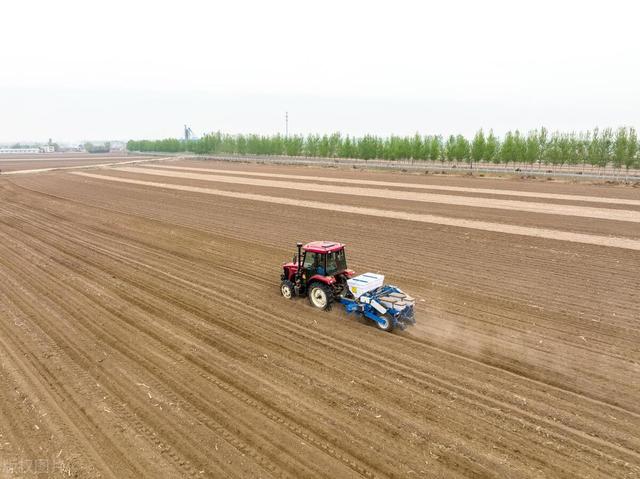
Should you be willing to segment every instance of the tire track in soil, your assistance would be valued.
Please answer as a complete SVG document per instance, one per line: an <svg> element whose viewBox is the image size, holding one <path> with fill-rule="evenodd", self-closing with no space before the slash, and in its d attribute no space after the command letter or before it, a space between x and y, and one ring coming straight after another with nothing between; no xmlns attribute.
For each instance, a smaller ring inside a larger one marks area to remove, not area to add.
<svg viewBox="0 0 640 479"><path fill-rule="evenodd" d="M45 378L49 387L55 386L58 400L54 397L48 404L69 403L74 405L69 411L80 411L83 415L61 415L67 425L71 424L71 430L76 429L75 433L66 433L62 436L65 441L78 436L86 438L86 442L75 449L79 451L91 450L94 457L100 458L98 462L102 472L109 472L110 477L119 477L142 474L134 463L120 464L120 460L109 466L102 460L102 456L126 457L126 451L116 445L102 432L102 439L96 439L94 430L113 429L113 425L98 425L99 419L90 416L86 411L90 411L96 403L104 401L107 397L98 397L87 388L87 384L96 384L100 378L89 375L95 368L95 361L89 355L65 340L69 336L56 333L56 323L47 322L47 335L50 339L52 355L59 358L63 365L54 371L41 363L32 363L33 368L40 370L37 374ZM109 413L115 413L127 424L133 426L137 433L145 437L152 443L159 447L161 446L154 431L147 427L135 416L120 405L132 400L129 395L119 401L110 402L108 406ZM194 476L196 471L184 466L184 461L176 458L175 463L181 472L179 477ZM42 298L47 296L48 290L38 289L38 296L29 295L30 303L43 305ZM30 311L27 317L37 317L37 311L24 302L21 306L24 311ZM33 350L24 342L15 342L19 350ZM57 321L64 322L65 316L57 314L50 310L50 314L54 315ZM115 465L128 468L109 471ZM100 452L91 445L97 440ZM76 398L84 398L85 404L78 403ZM79 433L83 426L90 431ZM17 276L20 270L13 269L12 273ZM73 309L67 309L65 312L71 315ZM28 371L30 366L23 366L23 370ZM38 385L37 379L32 383ZM8 282L11 277L5 276ZM74 374L67 373L70 369ZM75 330L70 325L69 330ZM39 274L44 274L40 269ZM27 294L23 289L23 295ZM72 383L74 388L69 387ZM92 401L87 400L92 397Z"/></svg>
<svg viewBox="0 0 640 479"><path fill-rule="evenodd" d="M244 453L242 454L250 454L253 452L247 447L238 441L227 433L224 434L226 435L225 439L230 440L234 445L236 447ZM148 431L137 419L132 421L135 425L142 426L143 432ZM191 468L190 470L185 470L185 475L188 471L189 475L195 475L196 471ZM179 458L175 460L178 461L179 465L183 465L184 460ZM185 442L190 442L183 438L176 443ZM153 439L153 443L158 443L158 439ZM155 433L148 432L149 435L155 436ZM195 444L193 444L194 450L198 450ZM128 419L132 420L132 416L129 415ZM155 368L155 366L151 365L150 368ZM166 394L170 395L171 393L167 391ZM158 384L158 389L162 388ZM271 468L271 472L273 472L274 468ZM142 406L143 409L146 405L146 404ZM207 423L211 423L210 419ZM278 476L282 476L279 473Z"/></svg>
<svg viewBox="0 0 640 479"><path fill-rule="evenodd" d="M593 282L599 278L591 278L589 281L599 290L607 290L609 283L609 277L615 274L619 274L619 270L612 269L607 271L611 262L605 262L599 264L597 268L602 271L602 281L600 285ZM640 285L637 280L637 277L630 276L617 287L627 297L633 297ZM175 217L167 217L167 213L165 210L162 215L157 215L147 214L142 216L146 218L158 220L159 218L169 219L176 224L193 227L200 226L199 223L187 223ZM554 267L554 263L547 260L547 255L534 257L535 262L540 263L540 267L549 272ZM464 258L457 261L455 256L448 259L447 264L451 266L454 270L459 269L463 269L467 266ZM493 290L490 295L497 295L506 300L514 297L518 297L523 294L507 290L503 295ZM576 302L563 305L565 309L571 309L572 306L578 306L582 309L586 308L584 296L579 296ZM441 262L437 256L432 258L425 258L423 264L428 264L430 269L437 268ZM492 270L496 270L495 278L503 277L501 276L499 257L492 261ZM406 266L401 270L406 271L410 271L415 263L410 261L405 261L402 257L395 260L402 263ZM412 243L410 244L399 244L398 247L408 251L416 249L420 245ZM635 316L629 318L629 320L624 326L629 330L638 325ZM439 268L436 274L441 277L446 277L449 273L449 269L445 269ZM125 209L119 208L118 211L127 214L134 212L131 208ZM520 283L526 284L527 273L523 273L522 280ZM249 235L250 231L242 231L241 235ZM492 282L494 278L488 278L486 282L488 284ZM608 301L609 305L614 305L612 297ZM236 237L232 236L228 239L237 241ZM369 261L377 262L376 258L372 258ZM379 266L381 268L386 265L380 263ZM482 280L482 273L480 273L479 280ZM429 248L424 253L430 253ZM134 214L140 216L139 211ZM265 222L265 227L270 223ZM205 203L201 207L206 208ZM443 280L439 282L446 284ZM237 216L237 211L233 213ZM551 271L551 275L556 274ZM545 277L548 281L549 276ZM566 275L561 278L566 278Z"/></svg>
<svg viewBox="0 0 640 479"><path fill-rule="evenodd" d="M284 205L342 212L360 215L428 223L518 235L603 246L623 248L640 251L640 240L618 237L608 237L541 228L527 227L471 220L456 219L425 214L406 213L404 212L326 203L247 193L239 193L215 189L136 180L89 173L76 172L72 174L98 179L182 191L207 194Z"/></svg>
<svg viewBox="0 0 640 479"><path fill-rule="evenodd" d="M242 452L247 453L247 454L251 452L247 447L241 447ZM369 477L371 477L371 475L366 473L366 469L359 468L362 473ZM305 439L310 440L310 436L309 436L305 434ZM237 440L234 442L237 447L239 443L239 442ZM349 465L353 467L355 463L349 463ZM339 459L342 456L339 454L336 455ZM270 468L271 472L273 472L274 468ZM230 435L227 435L227 439L229 439ZM325 447L325 449L329 450L331 449L329 449ZM137 358L138 361L141 358ZM151 364L150 367L154 367ZM168 391L167 394L171 394ZM193 392L189 393L193 395ZM174 387L176 387L175 384ZM193 397L190 398L193 399Z"/></svg>
<svg viewBox="0 0 640 479"><path fill-rule="evenodd" d="M631 297L632 296L633 296L634 287L633 286L633 281L627 281L623 284L630 285L629 289ZM581 304L583 308L584 306L584 297L581 301ZM408 247L405 249L409 250L413 248L414 247ZM461 267L465 264L461 262L460 267ZM517 294L515 295L512 294L512 296L517 296ZM441 272L442 275L445 272ZM438 262L434 263L437 264L437 263ZM495 294L495 292L492 293ZM188 225L191 226L193 225Z"/></svg>
<svg viewBox="0 0 640 479"><path fill-rule="evenodd" d="M89 417L83 417L86 406L78 402L76 398L85 396L88 390L72 390L72 386L65 386L60 378L66 376L61 368L54 372L34 359L20 359L20 355L12 352L14 349L18 351L31 351L35 350L26 342L17 338L2 324L3 333L1 342L13 362L18 365L18 371L26 378L25 396L31 396L34 392L43 403L43 407L50 408L49 412L62 419L63 425L57 425L60 430L57 435L57 439L71 442L66 446L73 451L73 455L67 458L70 465L70 472L87 474L91 477L105 474L109 477L119 477L113 470L115 464L109 465L104 461L103 456L93 444L97 443L102 452L113 450L105 436L97 439L93 433L94 427ZM11 285L11 277L2 272L0 275L3 279L4 287L8 289ZM74 377L84 379L86 372L76 367L74 371ZM99 474L92 464L85 462L87 452L101 473ZM29 458L42 457L33 449ZM78 385L76 381L68 378L68 384ZM18 424L16 430L24 429L24 424ZM34 439L25 439L25 444L30 444ZM8 300L6 304L11 304L15 299ZM47 384L43 384L39 378L43 378ZM62 408L60 404L64 404L70 408ZM74 366L65 364L65 369ZM23 295L25 288L20 288Z"/></svg>
<svg viewBox="0 0 640 479"><path fill-rule="evenodd" d="M86 298L89 299L91 298ZM41 272L41 274L42 274L42 273Z"/></svg>
<svg viewBox="0 0 640 479"><path fill-rule="evenodd" d="M26 380L17 367L15 363L9 355L6 341L0 335L0 468L0 473L14 475L33 471L34 460L48 459L53 456L50 450L45 450L45 446L49 440L51 434L47 419L39 404L31 400L28 395L24 393ZM11 314L3 300L0 304L0 317L10 318ZM0 300L5 298L0 292Z"/></svg>
<svg viewBox="0 0 640 479"><path fill-rule="evenodd" d="M348 464L352 467L354 467L361 472L361 473L367 475L365 476L370 476L370 474L362 471L367 471L358 465L357 467L353 461L347 461ZM305 434L303 438L311 442L318 442L316 441L311 441L310 436L307 435L309 434ZM327 451L331 451L332 450L325 445L322 446L322 450L323 449ZM341 459L342 456L338 454L337 457ZM347 460L343 458L340 460L345 461ZM142 266L142 263L139 264ZM336 454L335 451L334 454Z"/></svg>
<svg viewBox="0 0 640 479"><path fill-rule="evenodd" d="M194 269L192 264L184 265L182 269L178 268L179 263L182 259L176 260L178 261L178 265L173 264L174 262L173 258L168 258L172 261L166 261L166 266L162 267L163 270L176 271L180 271L181 280L189 277L189 271ZM309 337L301 332L299 334L299 344L303 345L309 342ZM224 276L225 281L229 281L229 288L236 287L245 283L241 283L230 281L233 279ZM326 355L326 349L324 344L317 346L318 349L314 349L314 354L319 352L320 354L324 351ZM173 284L175 289L179 291L187 286L183 283L177 282ZM357 362L360 362L362 358L357 354L353 356L353 361L348 364L353 364ZM270 324L274 324L275 325L282 321L282 318L275 317ZM255 329L252 329L251 325L246 327L246 334L250 335L251 331L255 331ZM205 273L199 273L195 276L198 278L198 282L202 281L201 279ZM129 261L129 257L128 259L127 256L121 256L120 261ZM297 327L297 323L294 321L288 321L293 327ZM341 354L338 346L334 351L335 355ZM424 392L425 388L419 385L416 389ZM199 313L204 316L207 314L207 310L203 310ZM187 302L185 303L187 304L193 303L186 298L182 300ZM277 335L274 333L272 336L274 341L277 340ZM86 245L87 249L92 243L87 241ZM59 240L57 238L54 243L58 244ZM87 232L82 232L85 237ZM120 254L122 254L122 248L120 248ZM206 293L201 294L213 294L210 292ZM160 275L158 272L154 272L159 276ZM164 263L158 263L158 265L162 265ZM116 258L112 257L112 259L119 260ZM385 354L388 352L384 350ZM242 306L238 306L239 309ZM611 471L615 471L613 468ZM77 234L78 232L74 233Z"/></svg>

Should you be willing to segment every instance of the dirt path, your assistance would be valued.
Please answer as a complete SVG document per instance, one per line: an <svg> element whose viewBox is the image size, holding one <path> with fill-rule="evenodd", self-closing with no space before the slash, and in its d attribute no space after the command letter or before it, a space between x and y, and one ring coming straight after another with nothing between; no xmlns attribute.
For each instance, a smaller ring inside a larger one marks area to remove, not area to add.
<svg viewBox="0 0 640 479"><path fill-rule="evenodd" d="M35 169L17 169L20 167L24 166L24 163L20 163L18 168L3 172L3 175L14 175L35 174L61 170L73 170L90 168L101 168L119 165L141 164L153 161L161 161L169 158L129 158L125 160L123 159L113 158L117 161L110 161L106 163L84 162L80 165L76 164L71 164L65 163L63 159L61 163L53 162L46 167Z"/></svg>
<svg viewBox="0 0 640 479"><path fill-rule="evenodd" d="M131 160L137 158L141 159L146 158L151 158L148 156L132 156L128 155L122 156L100 156L96 155L92 156L50 156L45 154L44 156L36 157L27 157L13 156L6 158L0 155L0 164L6 162L21 162L25 163L32 162L41 162L70 161L85 161L85 160L106 162L104 161L127 160Z"/></svg>
<svg viewBox="0 0 640 479"><path fill-rule="evenodd" d="M467 228L510 234L528 236L596 245L622 248L636 250L640 250L640 240L583 234L538 228L534 228L469 220L442 217L424 214L414 214L397 211L358 207L354 207L346 205L300 200L278 197L235 192L192 186L136 180L82 172L76 172L77 175L104 180L156 187L182 191L186 191L286 205L349 213L367 216L381 217ZM139 172L137 168L132 169L126 168L125 171Z"/></svg>
<svg viewBox="0 0 640 479"><path fill-rule="evenodd" d="M338 178L362 180L397 182L426 185L450 186L468 188L473 187L485 189L504 189L534 193L547 193L640 200L640 190L636 187L600 182L573 181L567 180L550 180L523 176L519 177L490 176L431 173L421 173L370 169L348 168L337 166L292 166L252 163L227 162L223 161L186 159L177 158L173 161L164 163L175 166L205 169L212 168L223 170L239 170L249 172L311 176L328 180Z"/></svg>
<svg viewBox="0 0 640 479"><path fill-rule="evenodd" d="M615 220L640 223L640 211L624 210L614 210L601 208L529 202L512 200L502 200L478 197L470 197L425 193L417 193L374 188L350 187L282 181L266 180L215 175L166 171L132 167L119 167L117 171L122 171L157 176L188 179L194 179L221 183L238 184L328 193L423 202L432 202L462 206L492 208L528 212Z"/></svg>
<svg viewBox="0 0 640 479"><path fill-rule="evenodd" d="M625 205L640 206L640 200L604 197L547 193L541 192L529 192L518 190L463 187L436 185L428 185L413 183L383 181L362 179L334 178L315 176L283 174L252 172L251 171L173 166L166 164L158 165L150 164L145 167L157 168L166 170L190 171L203 173L278 178L294 180L317 181L326 181L331 183L354 184L396 188L401 189L421 189L484 194L561 200Z"/></svg>

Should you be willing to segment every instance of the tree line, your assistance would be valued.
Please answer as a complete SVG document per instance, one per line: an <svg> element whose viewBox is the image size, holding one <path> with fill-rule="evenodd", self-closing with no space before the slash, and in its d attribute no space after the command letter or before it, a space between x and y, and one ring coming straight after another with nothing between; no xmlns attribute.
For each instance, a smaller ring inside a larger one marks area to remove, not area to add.
<svg viewBox="0 0 640 479"><path fill-rule="evenodd" d="M97 144L97 145L90 142L86 142L84 145L85 150L89 153L109 153L111 147L110 142L106 142L102 144Z"/></svg>
<svg viewBox="0 0 640 479"><path fill-rule="evenodd" d="M470 140L462 135L452 135L445 137L438 135L425 135L379 137L374 135L365 135L361 137L342 136L341 134L300 136L224 134L220 132L208 134L199 139L186 141L177 139L149 140L130 140L127 144L128 151L157 152L192 152L198 154L277 155L334 158L401 160L466 163L498 163L517 166L540 164L557 166L570 165L589 165L603 168L609 166L619 169L640 168L640 146L636 130L632 127L622 127L615 130L608 128L575 133L557 132L550 133L545 127L523 134L518 131L509 131L502 137L498 137L490 130L487 134L481 129Z"/></svg>

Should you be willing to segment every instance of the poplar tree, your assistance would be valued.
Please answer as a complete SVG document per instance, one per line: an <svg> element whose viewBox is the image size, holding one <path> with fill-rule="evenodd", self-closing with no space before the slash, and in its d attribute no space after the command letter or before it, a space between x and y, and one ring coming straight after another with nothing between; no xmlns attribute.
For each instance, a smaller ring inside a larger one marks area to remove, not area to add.
<svg viewBox="0 0 640 479"><path fill-rule="evenodd" d="M635 165L636 167L640 167L640 160L638 157L638 151L640 146L638 142L638 137L635 128L631 127L628 134L627 148L627 152L624 164L626 168L628 176L628 170Z"/></svg>
<svg viewBox="0 0 640 479"><path fill-rule="evenodd" d="M481 162L485 157L486 141L482 128L475 135L471 147L471 159L477 163ZM471 165L473 168L473 161Z"/></svg>
<svg viewBox="0 0 640 479"><path fill-rule="evenodd" d="M450 135L447 140L444 146L444 156L449 163L455 159L456 149L456 138L454 135Z"/></svg>
<svg viewBox="0 0 640 479"><path fill-rule="evenodd" d="M514 136L512 132L508 131L505 136L500 149L500 154L499 156L502 161L508 165L510 162L515 161L516 155L516 149L515 145Z"/></svg>
<svg viewBox="0 0 640 479"><path fill-rule="evenodd" d="M308 135L305 144L305 152L307 156L314 157L318 156L318 146L319 140L317 135Z"/></svg>
<svg viewBox="0 0 640 479"><path fill-rule="evenodd" d="M442 152L442 138L439 136L433 136L431 140L430 150L430 154L429 158L433 161L441 160L443 159Z"/></svg>
<svg viewBox="0 0 640 479"><path fill-rule="evenodd" d="M517 163L519 164L524 162L526 158L526 140L517 129L513 136L513 158L514 164Z"/></svg>
<svg viewBox="0 0 640 479"><path fill-rule="evenodd" d="M426 161L430 159L431 157L432 138L430 136L426 136L423 140L422 145L422 150L421 159Z"/></svg>
<svg viewBox="0 0 640 479"><path fill-rule="evenodd" d="M526 141L525 162L532 166L539 158L541 149L540 142L540 138L538 135L537 129L529 132Z"/></svg>
<svg viewBox="0 0 640 479"><path fill-rule="evenodd" d="M611 160L612 153L613 137L613 133L610 127L603 130L600 139L600 148L599 165L606 170L607 166Z"/></svg>
<svg viewBox="0 0 640 479"><path fill-rule="evenodd" d="M423 139L417 132L413 137L411 141L411 158L414 160L418 160L423 159Z"/></svg>
<svg viewBox="0 0 640 479"><path fill-rule="evenodd" d="M334 157L338 156L341 148L342 140L341 134L338 132L334 132L329 138L329 156Z"/></svg>
<svg viewBox="0 0 640 479"><path fill-rule="evenodd" d="M500 146L499 142L497 138L494 134L491 128L486 140L484 156L484 161L491 162L496 162L498 159L498 155Z"/></svg>
<svg viewBox="0 0 640 479"><path fill-rule="evenodd" d="M470 160L470 144L468 140L462 135L457 135L456 137L455 156L457 161L466 161Z"/></svg>
<svg viewBox="0 0 640 479"><path fill-rule="evenodd" d="M329 157L330 145L329 139L327 135L323 135L320 140L318 146L318 155L323 158Z"/></svg>
<svg viewBox="0 0 640 479"><path fill-rule="evenodd" d="M627 128L619 128L616 133L615 138L613 149L613 162L614 168L618 169L622 167L622 165L626 164L626 160L628 153L628 147Z"/></svg>

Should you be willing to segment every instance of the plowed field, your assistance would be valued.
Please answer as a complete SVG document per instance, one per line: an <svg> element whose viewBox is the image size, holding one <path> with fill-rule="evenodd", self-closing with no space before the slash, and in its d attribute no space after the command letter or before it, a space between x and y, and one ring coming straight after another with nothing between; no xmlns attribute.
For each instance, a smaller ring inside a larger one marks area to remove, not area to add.
<svg viewBox="0 0 640 479"><path fill-rule="evenodd" d="M144 156L121 153L117 154L94 154L82 153L60 154L56 153L54 154L26 155L8 155L4 154L0 155L0 172L6 173L10 172L14 174L17 172L65 168L72 168L113 163L123 163L150 158Z"/></svg>
<svg viewBox="0 0 640 479"><path fill-rule="evenodd" d="M161 478L206 477L533 477L640 478L640 190L612 186L400 174L194 161L169 161L143 165L0 177L0 477ZM403 332L383 333L367 322L349 317L338 306L328 313L313 309L305 299L286 300L279 295L280 265L294 254L295 242L323 239L345 241L351 269L378 272L417 298L417 326Z"/></svg>

